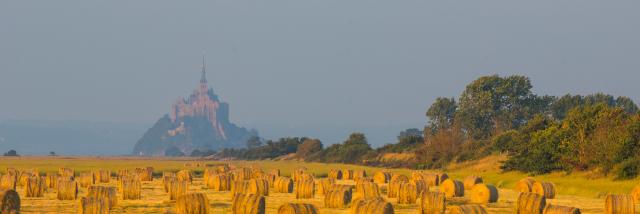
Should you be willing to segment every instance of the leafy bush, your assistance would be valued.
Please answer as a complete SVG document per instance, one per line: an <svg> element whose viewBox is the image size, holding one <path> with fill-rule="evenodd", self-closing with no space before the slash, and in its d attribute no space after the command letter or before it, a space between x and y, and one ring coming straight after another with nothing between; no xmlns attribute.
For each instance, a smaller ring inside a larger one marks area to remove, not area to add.
<svg viewBox="0 0 640 214"><path fill-rule="evenodd" d="M615 175L616 179L632 179L638 176L640 172L640 160L635 158L624 161L616 166L613 171Z"/></svg>

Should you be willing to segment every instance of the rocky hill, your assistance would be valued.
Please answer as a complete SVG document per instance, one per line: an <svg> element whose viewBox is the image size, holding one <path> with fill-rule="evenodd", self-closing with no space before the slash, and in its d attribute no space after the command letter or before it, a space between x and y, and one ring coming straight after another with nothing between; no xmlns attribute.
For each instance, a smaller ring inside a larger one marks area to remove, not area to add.
<svg viewBox="0 0 640 214"><path fill-rule="evenodd" d="M208 86L205 69L203 64L202 76L199 85L188 98L179 99L172 107L170 112L158 120L142 137L136 144L133 151L133 155L150 155L154 156L165 155L166 150L176 151L178 150L185 154L189 154L194 150L219 150L223 148L233 148L244 147L246 140L253 136L257 136L257 131L240 127L230 122L229 117L229 104L220 101L219 97L214 93L213 89Z"/></svg>

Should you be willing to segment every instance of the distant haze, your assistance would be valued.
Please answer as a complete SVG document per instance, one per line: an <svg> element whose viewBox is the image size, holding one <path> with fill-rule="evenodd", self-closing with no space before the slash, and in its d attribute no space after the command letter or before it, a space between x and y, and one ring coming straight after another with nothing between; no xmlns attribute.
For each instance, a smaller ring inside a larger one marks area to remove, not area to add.
<svg viewBox="0 0 640 214"><path fill-rule="evenodd" d="M537 94L587 94L598 92L629 96L638 103L640 87L640 1L558 0L523 1L400 1L342 0L298 1L289 0L249 1L46 1L0 1L0 120L57 121L82 121L132 125L135 135L127 131L132 146L145 129L167 112L176 99L186 96L198 85L201 56L206 55L209 82L223 101L230 104L231 120L242 126L258 129L263 137L302 136L318 137L326 143L337 143L353 131L364 131L375 146L392 142L403 128L420 128L427 122L423 112L437 96L458 96L466 84L482 75L497 74L506 75L517 74L530 76ZM114 153L131 151L124 143L119 143ZM0 151L11 140L0 135ZM56 141L41 144L64 144Z"/></svg>

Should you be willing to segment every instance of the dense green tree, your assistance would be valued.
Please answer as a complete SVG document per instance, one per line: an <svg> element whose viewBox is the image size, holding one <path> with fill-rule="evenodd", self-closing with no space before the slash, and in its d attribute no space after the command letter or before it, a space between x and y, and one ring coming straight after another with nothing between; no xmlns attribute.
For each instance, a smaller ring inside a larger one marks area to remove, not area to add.
<svg viewBox="0 0 640 214"><path fill-rule="evenodd" d="M456 102L454 98L450 98L438 97L432 105L427 109L426 115L430 120L429 124L433 132L443 129L447 129L452 126L457 108L458 108Z"/></svg>
<svg viewBox="0 0 640 214"><path fill-rule="evenodd" d="M297 157L305 159L310 159L313 155L314 154L319 152L323 150L323 146L320 140L316 139L305 139L298 147L296 154Z"/></svg>

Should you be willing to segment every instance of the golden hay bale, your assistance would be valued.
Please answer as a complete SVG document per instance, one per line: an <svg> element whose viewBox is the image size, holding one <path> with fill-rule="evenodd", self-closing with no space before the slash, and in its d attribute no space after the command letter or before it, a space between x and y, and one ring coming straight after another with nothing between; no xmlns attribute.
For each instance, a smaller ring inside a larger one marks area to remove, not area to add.
<svg viewBox="0 0 640 214"><path fill-rule="evenodd" d="M518 181L515 186L514 189L516 192L532 192L533 184L534 183L536 182L534 178L530 177L526 177Z"/></svg>
<svg viewBox="0 0 640 214"><path fill-rule="evenodd" d="M291 193L293 190L294 183L292 179L287 177L277 177L274 183L274 191L280 193Z"/></svg>
<svg viewBox="0 0 640 214"><path fill-rule="evenodd" d="M167 171L163 171L163 176L162 174L163 179L165 177L177 177L176 173L174 172Z"/></svg>
<svg viewBox="0 0 640 214"><path fill-rule="evenodd" d="M265 197L260 195L246 194L234 194L232 201L232 205L231 209L233 214L265 214Z"/></svg>
<svg viewBox="0 0 640 214"><path fill-rule="evenodd" d="M188 187L188 181L172 180L169 182L169 186L168 191L170 197L168 198L171 200L176 200L179 196L187 193Z"/></svg>
<svg viewBox="0 0 640 214"><path fill-rule="evenodd" d="M449 213L452 214L488 214L488 213L485 208L479 205L461 205L459 206L453 206L449 208Z"/></svg>
<svg viewBox="0 0 640 214"><path fill-rule="evenodd" d="M20 199L19 195L15 190L11 189L4 189L0 188L0 213L14 214L20 213Z"/></svg>
<svg viewBox="0 0 640 214"><path fill-rule="evenodd" d="M140 180L138 179L126 179L121 181L121 190L123 198L123 200L137 200L141 198L141 191L142 185Z"/></svg>
<svg viewBox="0 0 640 214"><path fill-rule="evenodd" d="M543 214L581 214L581 213L580 209L573 207L564 206L556 205L555 205L547 204L544 209Z"/></svg>
<svg viewBox="0 0 640 214"><path fill-rule="evenodd" d="M57 183L57 199L60 200L76 200L77 198L78 190L78 186L77 182L62 178L62 179L58 180Z"/></svg>
<svg viewBox="0 0 640 214"><path fill-rule="evenodd" d="M258 168L251 168L251 170L252 170L250 179L256 178L260 178L267 174L268 173L265 173L262 169Z"/></svg>
<svg viewBox="0 0 640 214"><path fill-rule="evenodd" d="M252 169L250 168L240 168L238 169L237 169L233 172L234 176L234 180L237 181L244 180L248 180L252 178Z"/></svg>
<svg viewBox="0 0 640 214"><path fill-rule="evenodd" d="M544 196L534 193L522 192L518 197L516 204L516 213L519 214L540 214L544 211L543 210L546 205L546 199Z"/></svg>
<svg viewBox="0 0 640 214"><path fill-rule="evenodd" d="M549 182L542 182L536 181L535 183L534 181L532 188L532 192L545 196L546 199L554 199L556 194L555 187L553 183Z"/></svg>
<svg viewBox="0 0 640 214"><path fill-rule="evenodd" d="M418 196L418 189L415 184L407 183L401 183L398 190L398 198L397 203L400 204L412 204L416 203Z"/></svg>
<svg viewBox="0 0 640 214"><path fill-rule="evenodd" d="M302 179L303 178L301 178L304 173L305 175L306 169L307 168L297 168L299 169L295 169L292 173L291 176L294 182L296 182Z"/></svg>
<svg viewBox="0 0 640 214"><path fill-rule="evenodd" d="M486 184L477 184L471 188L469 197L471 203L482 204L490 203L494 203L498 201L499 194L497 189L495 186Z"/></svg>
<svg viewBox="0 0 640 214"><path fill-rule="evenodd" d="M163 177L163 183L164 189L166 193L169 193L169 187L171 182L174 181L178 181L177 178L178 177L173 176L175 177L166 176L168 177Z"/></svg>
<svg viewBox="0 0 640 214"><path fill-rule="evenodd" d="M464 188L467 189L471 189L474 185L483 183L483 179L479 176L472 175L468 176L463 180Z"/></svg>
<svg viewBox="0 0 640 214"><path fill-rule="evenodd" d="M268 183L269 187L273 187L274 182L276 177L278 177L275 174L267 173L265 174L264 174L260 177L258 178L261 179L265 179Z"/></svg>
<svg viewBox="0 0 640 214"><path fill-rule="evenodd" d="M396 180L389 182L387 189L387 197L390 198L394 198L398 197L398 193L400 186L400 184L404 183L408 183L408 181L404 181L403 179L398 179L400 180Z"/></svg>
<svg viewBox="0 0 640 214"><path fill-rule="evenodd" d="M298 203L286 203L282 205L281 205L278 210L278 214L317 214L319 213L317 208L312 204Z"/></svg>
<svg viewBox="0 0 640 214"><path fill-rule="evenodd" d="M80 200L79 213L82 214L109 214L110 210L109 201L107 198L85 197L84 197Z"/></svg>
<svg viewBox="0 0 640 214"><path fill-rule="evenodd" d="M190 193L179 196L176 201L175 208L177 214L209 214L211 209L210 210L209 201L205 193Z"/></svg>
<svg viewBox="0 0 640 214"><path fill-rule="evenodd" d="M331 169L328 174L328 178L330 178L338 180L342 180L342 178L343 174L341 170L337 169Z"/></svg>
<svg viewBox="0 0 640 214"><path fill-rule="evenodd" d="M389 182L409 182L410 179L407 176L398 174L393 174L395 175L391 175L393 176L391 177Z"/></svg>
<svg viewBox="0 0 640 214"><path fill-rule="evenodd" d="M46 173L45 179L45 183L47 188L51 188L56 189L57 187L58 174L57 173L53 173L49 172L50 173Z"/></svg>
<svg viewBox="0 0 640 214"><path fill-rule="evenodd" d="M206 168L203 173L203 181L206 183L209 178L209 177L214 176L220 174L225 174L223 173L219 173L213 168Z"/></svg>
<svg viewBox="0 0 640 214"><path fill-rule="evenodd" d="M362 179L366 178L367 175L365 170L354 170L353 173L352 178L354 181L358 181Z"/></svg>
<svg viewBox="0 0 640 214"><path fill-rule="evenodd" d="M432 192L424 191L420 196L420 210L419 214L443 214L445 213L446 205L446 197L444 193L440 192Z"/></svg>
<svg viewBox="0 0 640 214"><path fill-rule="evenodd" d="M417 194L419 195L423 192L425 191L429 191L429 186L425 180L414 180L409 182L410 183L416 186L417 190Z"/></svg>
<svg viewBox="0 0 640 214"><path fill-rule="evenodd" d="M345 180L352 180L354 179L353 175L354 177L354 170L348 169L342 169L342 179Z"/></svg>
<svg viewBox="0 0 640 214"><path fill-rule="evenodd" d="M28 177L25 187L25 197L43 197L46 189L46 184L45 180L41 177L37 176L33 176L29 178Z"/></svg>
<svg viewBox="0 0 640 214"><path fill-rule="evenodd" d="M382 184L384 184L389 182L391 178L391 173L383 171L379 171L374 174L374 179L375 183Z"/></svg>
<svg viewBox="0 0 640 214"><path fill-rule="evenodd" d="M247 189L247 193L252 194L267 196L269 195L269 184L267 180L258 178L257 179L253 179L249 180Z"/></svg>
<svg viewBox="0 0 640 214"><path fill-rule="evenodd" d="M217 174L215 175L209 175L205 181L206 186L210 189L214 191L229 191L231 188L231 178L229 175L225 174Z"/></svg>
<svg viewBox="0 0 640 214"><path fill-rule="evenodd" d="M0 177L0 189L11 189L15 190L16 188L17 180L17 176L14 174L6 174L1 176Z"/></svg>
<svg viewBox="0 0 640 214"><path fill-rule="evenodd" d="M330 191L325 193L324 203L325 207L330 208L347 208L352 198L352 190L350 189L339 188L337 189L333 189Z"/></svg>
<svg viewBox="0 0 640 214"><path fill-rule="evenodd" d="M135 173L128 169L120 169L122 170L118 170L117 175L117 179L120 180L124 177L133 175Z"/></svg>
<svg viewBox="0 0 640 214"><path fill-rule="evenodd" d="M271 170L270 170L268 174L274 175L275 177L279 177L281 176L281 172L280 169L273 169Z"/></svg>
<svg viewBox="0 0 640 214"><path fill-rule="evenodd" d="M247 180L241 180L237 181L233 181L231 184L231 193L232 197L237 194L247 194L248 192L249 181Z"/></svg>
<svg viewBox="0 0 640 214"><path fill-rule="evenodd" d="M351 204L350 214L393 214L394 210L392 204L388 202L381 198L375 199L362 199L356 200Z"/></svg>
<svg viewBox="0 0 640 214"><path fill-rule="evenodd" d="M460 197L464 196L464 186L462 182L458 180L448 179L441 183L440 190L442 192L446 194L444 195L448 198L456 197Z"/></svg>
<svg viewBox="0 0 640 214"><path fill-rule="evenodd" d="M93 175L96 183L109 183L110 181L110 171L106 170L96 170L98 171L94 171Z"/></svg>
<svg viewBox="0 0 640 214"><path fill-rule="evenodd" d="M176 176L179 181L186 181L190 183L193 181L193 176L191 171L189 170L181 170L176 173Z"/></svg>
<svg viewBox="0 0 640 214"><path fill-rule="evenodd" d="M75 171L73 169L64 167L62 167L58 169L58 175L66 177L75 177Z"/></svg>
<svg viewBox="0 0 640 214"><path fill-rule="evenodd" d="M639 185L635 187L634 188L631 193L631 194L634 199L635 203L640 203L640 185Z"/></svg>
<svg viewBox="0 0 640 214"><path fill-rule="evenodd" d="M331 178L326 178L324 179L319 179L315 182L317 183L316 188L316 192L319 194L325 194L325 193L330 191L331 190L331 186L336 183L335 179Z"/></svg>
<svg viewBox="0 0 640 214"><path fill-rule="evenodd" d="M411 180L414 181L423 180L427 185L428 186L437 186L441 183L440 182L438 175L434 174L425 173L417 172L412 172Z"/></svg>
<svg viewBox="0 0 640 214"><path fill-rule="evenodd" d="M101 198L107 200L109 207L111 208L117 205L118 200L117 197L117 188L112 186L99 186L93 185L88 187L87 196L88 197L92 197L100 199Z"/></svg>
<svg viewBox="0 0 640 214"><path fill-rule="evenodd" d="M618 195L612 194L610 194L606 196L605 201L605 214L634 214L635 212L634 198L630 195L622 194Z"/></svg>
<svg viewBox="0 0 640 214"><path fill-rule="evenodd" d="M39 177L38 175L32 172L28 171L22 171L24 172L20 172L17 182L17 185L25 187L28 181L31 177Z"/></svg>
<svg viewBox="0 0 640 214"><path fill-rule="evenodd" d="M312 198L314 197L315 189L314 181L312 179L308 179L306 180L302 180L295 183L295 188L294 188L296 199L305 198Z"/></svg>
<svg viewBox="0 0 640 214"><path fill-rule="evenodd" d="M446 180L450 178L449 177L447 173L436 173L436 175L437 175L439 179L438 179L440 184Z"/></svg>
<svg viewBox="0 0 640 214"><path fill-rule="evenodd" d="M135 173L140 179L140 181L153 181L153 172L154 168L152 167L147 167L143 168L137 168L135 169Z"/></svg>
<svg viewBox="0 0 640 214"><path fill-rule="evenodd" d="M353 195L353 199L372 199L381 197L381 196L378 185L376 183L368 181L357 181L355 191Z"/></svg>
<svg viewBox="0 0 640 214"><path fill-rule="evenodd" d="M92 173L81 173L79 177L78 178L79 184L81 187L85 187L85 188L95 184L95 178Z"/></svg>

